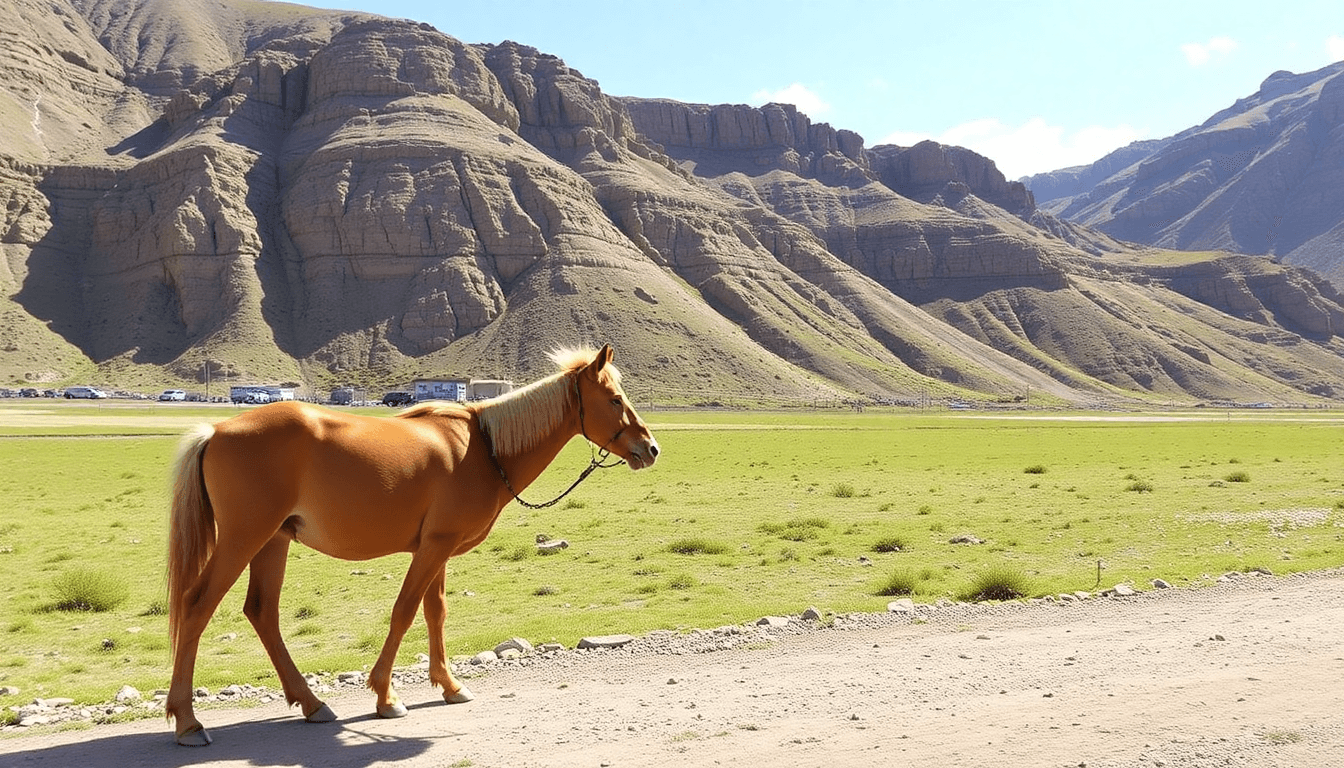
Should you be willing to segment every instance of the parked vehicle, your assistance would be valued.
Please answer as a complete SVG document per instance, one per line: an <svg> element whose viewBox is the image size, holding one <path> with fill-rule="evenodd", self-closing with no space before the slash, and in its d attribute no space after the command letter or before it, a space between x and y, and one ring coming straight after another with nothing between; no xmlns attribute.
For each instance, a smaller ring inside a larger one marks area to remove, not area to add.
<svg viewBox="0 0 1344 768"><path fill-rule="evenodd" d="M94 387L84 386L74 386L65 388L64 397L67 399L102 399L107 398L107 394L101 390Z"/></svg>
<svg viewBox="0 0 1344 768"><path fill-rule="evenodd" d="M158 397L158 401L185 401L187 397L185 390L175 389L169 389L162 392Z"/></svg>
<svg viewBox="0 0 1344 768"><path fill-rule="evenodd" d="M412 405L416 403L416 398L411 392L401 391L386 392L381 401L383 405L391 407L402 407Z"/></svg>
<svg viewBox="0 0 1344 768"><path fill-rule="evenodd" d="M34 388L24 388L19 391L19 396L22 397L29 398L27 397L35 398L39 396L38 390Z"/></svg>

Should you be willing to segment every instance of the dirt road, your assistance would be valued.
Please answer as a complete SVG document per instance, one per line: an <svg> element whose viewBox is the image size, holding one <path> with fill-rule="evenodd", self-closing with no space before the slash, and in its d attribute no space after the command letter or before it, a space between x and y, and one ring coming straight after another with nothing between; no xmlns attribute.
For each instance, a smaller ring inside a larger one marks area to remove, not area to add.
<svg viewBox="0 0 1344 768"><path fill-rule="evenodd" d="M176 747L164 722L155 720L0 740L0 766L312 766L361 768L395 763L409 768L563 766L634 768L641 766L1016 766L1326 768L1344 762L1344 571L1285 578L1247 576L1232 583L1067 604L956 607L936 610L925 623L893 618L849 629L819 629L759 642L734 650L677 656L642 653L570 652L526 667L503 669L469 681L479 699L466 705L445 706L429 687L402 690L412 712L402 720L373 718L370 693L347 693L327 699L342 719L330 724L306 724L275 704L247 710L209 710L202 715L216 742L205 750Z"/></svg>

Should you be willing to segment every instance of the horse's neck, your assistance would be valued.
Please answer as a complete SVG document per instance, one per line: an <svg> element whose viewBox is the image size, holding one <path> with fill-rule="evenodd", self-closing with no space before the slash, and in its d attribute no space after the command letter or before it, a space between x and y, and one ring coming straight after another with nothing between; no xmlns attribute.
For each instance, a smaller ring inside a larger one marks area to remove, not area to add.
<svg viewBox="0 0 1344 768"><path fill-rule="evenodd" d="M561 416L552 424L526 441L526 446L513 451L501 450L500 437L490 433L488 422L478 411L479 426L489 437L495 461L503 471L514 491L520 493L545 471L572 438L579 434L580 430L577 416L571 403L567 400Z"/></svg>

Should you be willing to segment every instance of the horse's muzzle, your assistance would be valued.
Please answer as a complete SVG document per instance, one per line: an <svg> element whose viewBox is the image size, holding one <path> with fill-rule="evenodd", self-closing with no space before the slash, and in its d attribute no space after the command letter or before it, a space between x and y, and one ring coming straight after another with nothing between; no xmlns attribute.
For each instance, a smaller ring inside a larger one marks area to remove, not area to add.
<svg viewBox="0 0 1344 768"><path fill-rule="evenodd" d="M643 469L653 465L661 452L656 440L650 439L640 441L631 447L627 462L633 470Z"/></svg>

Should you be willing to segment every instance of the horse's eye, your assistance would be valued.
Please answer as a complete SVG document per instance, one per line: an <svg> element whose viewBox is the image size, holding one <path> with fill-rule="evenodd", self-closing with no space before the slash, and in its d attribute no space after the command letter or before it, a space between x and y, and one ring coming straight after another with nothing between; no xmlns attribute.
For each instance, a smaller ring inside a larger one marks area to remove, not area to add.
<svg viewBox="0 0 1344 768"><path fill-rule="evenodd" d="M621 398L613 398L611 402L615 406L619 408L623 406L623 402Z"/></svg>

